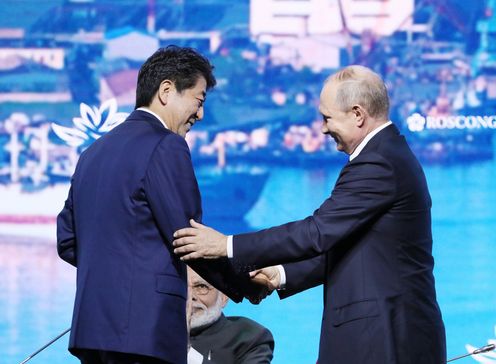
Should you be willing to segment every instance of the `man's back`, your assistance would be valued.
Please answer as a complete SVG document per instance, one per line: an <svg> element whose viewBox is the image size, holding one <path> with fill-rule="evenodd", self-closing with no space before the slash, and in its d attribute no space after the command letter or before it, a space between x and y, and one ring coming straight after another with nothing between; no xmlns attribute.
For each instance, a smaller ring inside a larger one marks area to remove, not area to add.
<svg viewBox="0 0 496 364"><path fill-rule="evenodd" d="M76 297L70 347L95 349L134 353L162 358L172 362L185 362L186 342L185 301L187 294L185 265L170 253L167 242L171 237L173 226L186 226L188 217L201 218L200 196L184 139L164 128L157 119L144 111L135 111L125 122L94 143L81 156L72 183L72 205L77 246L76 259L78 268Z"/></svg>

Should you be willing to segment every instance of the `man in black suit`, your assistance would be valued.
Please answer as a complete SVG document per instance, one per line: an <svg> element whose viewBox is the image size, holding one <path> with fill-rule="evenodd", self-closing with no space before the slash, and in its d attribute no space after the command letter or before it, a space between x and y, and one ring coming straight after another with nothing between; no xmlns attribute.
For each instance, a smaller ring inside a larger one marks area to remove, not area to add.
<svg viewBox="0 0 496 364"><path fill-rule="evenodd" d="M202 213L200 196L185 135L197 121L202 119L206 92L216 84L209 61L192 49L171 46L159 50L146 61L139 71L136 100L136 110L121 124L96 141L82 153L73 176L68 198L57 220L57 247L60 258L77 267L77 286L69 350L84 363L186 363L188 338L186 320L187 279L186 266L172 252L172 233L179 228L186 226L190 218L201 219ZM232 273L226 259L218 262L196 262L191 265L236 302L242 300L246 281Z"/></svg>
<svg viewBox="0 0 496 364"><path fill-rule="evenodd" d="M278 294L283 298L320 284L324 285L324 307L318 363L408 363L437 364L445 362L445 332L440 310L437 303L433 273L431 222L431 200L422 168L394 124L389 121L389 101L386 88L380 76L363 66L349 66L327 79L321 92L319 108L323 118L322 131L336 141L337 149L349 155L349 161L342 170L330 196L313 214L305 219L249 234L242 234L228 237L193 221L193 227L175 232L174 251L187 261L201 257L211 258L229 256L240 271L251 271L267 267L253 274L255 279L265 280L268 286L274 288L286 285Z"/></svg>
<svg viewBox="0 0 496 364"><path fill-rule="evenodd" d="M263 364L270 363L273 357L274 341L270 331L254 321L243 317L225 317L222 312L228 301L227 297L215 288L194 271L188 268L188 279L191 291L192 309L190 324L190 343L192 348L189 353L188 364L205 363L212 363Z"/></svg>

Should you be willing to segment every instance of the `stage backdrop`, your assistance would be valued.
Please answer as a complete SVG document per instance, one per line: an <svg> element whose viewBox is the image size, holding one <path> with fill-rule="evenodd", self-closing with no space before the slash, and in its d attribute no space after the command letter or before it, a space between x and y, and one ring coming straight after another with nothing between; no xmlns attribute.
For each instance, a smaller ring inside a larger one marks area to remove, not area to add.
<svg viewBox="0 0 496 364"><path fill-rule="evenodd" d="M133 108L137 73L141 63L159 47L174 44L194 47L211 58L219 85L208 96L205 118L187 136L202 193L205 222L226 233L251 231L307 217L328 197L347 156L337 153L334 142L320 133L321 119L317 110L320 87L329 73L349 64L363 64L376 70L386 81L391 98L391 119L402 131L424 167L432 196L435 273L438 298L446 325L449 357L464 354L488 343L496 343L496 249L493 229L496 222L496 144L496 1L418 1L408 0L369 1L347 0L239 0L134 0L117 1L103 0L3 0L0 29L0 362L17 363L70 326L75 286L75 269L58 259L55 246L55 216L62 207L68 191L69 180L81 152L95 140L121 122ZM257 306L229 303L225 313L250 317L271 329L276 341L274 363L316 363L322 308L322 288L318 287L282 301L274 294ZM76 363L67 352L67 335L33 359L33 363ZM496 363L494 352L458 361L468 363Z"/></svg>

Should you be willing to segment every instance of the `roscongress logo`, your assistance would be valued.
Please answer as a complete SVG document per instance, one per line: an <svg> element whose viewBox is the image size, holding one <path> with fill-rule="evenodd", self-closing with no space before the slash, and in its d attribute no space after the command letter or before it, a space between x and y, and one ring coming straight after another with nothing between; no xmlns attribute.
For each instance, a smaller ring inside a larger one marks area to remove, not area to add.
<svg viewBox="0 0 496 364"><path fill-rule="evenodd" d="M445 116L424 116L418 113L415 113L407 118L407 124L410 131L415 132L420 132L425 130L454 129L496 129L496 115L483 116L477 115L466 116L462 115L455 116L451 115Z"/></svg>

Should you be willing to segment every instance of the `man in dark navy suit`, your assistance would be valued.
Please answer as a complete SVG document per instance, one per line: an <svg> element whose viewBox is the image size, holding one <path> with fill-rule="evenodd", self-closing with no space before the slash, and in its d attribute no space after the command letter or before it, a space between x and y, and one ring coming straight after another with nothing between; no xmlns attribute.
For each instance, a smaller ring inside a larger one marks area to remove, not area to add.
<svg viewBox="0 0 496 364"><path fill-rule="evenodd" d="M186 261L203 257L210 258L228 256L241 271L255 271L252 275L272 288L283 288L278 294L283 298L320 284L324 285L324 307L318 363L363 363L382 364L386 363L437 364L445 362L445 330L436 298L433 270L431 223L431 201L423 170L398 130L389 120L389 101L385 85L379 76L365 67L350 66L331 76L325 83L320 96L320 112L323 117L322 131L336 141L337 149L349 155L349 161L342 170L330 196L313 214L305 219L253 233L236 235L228 237L193 221L193 228L186 228L175 233L175 251Z"/></svg>
<svg viewBox="0 0 496 364"><path fill-rule="evenodd" d="M138 75L136 110L121 124L95 142L82 153L73 176L67 201L57 220L57 246L60 257L77 268L77 286L69 350L84 363L186 363L188 337L186 319L187 279L186 266L172 252L172 234L176 229L187 226L189 218L202 219L200 196L187 144L183 138L193 125L202 118L206 92L216 84L209 61L192 49L171 46L157 51L142 66ZM196 262L190 266L238 303L247 291L240 292L249 278L237 277L229 270L228 259L214 262Z"/></svg>

